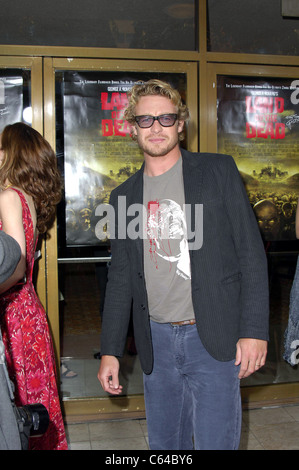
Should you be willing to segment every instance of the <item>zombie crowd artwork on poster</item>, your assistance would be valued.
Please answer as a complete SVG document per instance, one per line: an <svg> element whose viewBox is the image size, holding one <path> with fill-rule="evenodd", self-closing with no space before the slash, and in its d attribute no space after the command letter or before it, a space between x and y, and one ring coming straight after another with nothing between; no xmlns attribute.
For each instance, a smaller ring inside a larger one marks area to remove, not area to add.
<svg viewBox="0 0 299 470"><path fill-rule="evenodd" d="M63 80L64 161L66 246L94 246L109 243L109 233L100 239L97 235L96 228L99 219L96 214L96 210L99 205L108 204L111 191L140 169L143 162L143 155L136 142L131 139L129 126L122 116L129 100L126 94L137 81L146 81L153 77L170 82L184 94L186 89L186 75L181 73L162 73L86 71L88 72L69 71L64 73Z"/></svg>
<svg viewBox="0 0 299 470"><path fill-rule="evenodd" d="M295 218L299 189L299 95L298 82L294 79L258 78L219 76L217 80L217 118L218 148L219 153L232 155L240 172L265 242L295 240Z"/></svg>

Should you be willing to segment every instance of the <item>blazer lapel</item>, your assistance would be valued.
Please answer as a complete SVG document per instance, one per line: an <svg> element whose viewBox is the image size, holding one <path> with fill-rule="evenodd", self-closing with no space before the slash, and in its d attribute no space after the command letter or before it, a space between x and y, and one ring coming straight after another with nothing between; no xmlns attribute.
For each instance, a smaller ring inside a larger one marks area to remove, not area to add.
<svg viewBox="0 0 299 470"><path fill-rule="evenodd" d="M201 159L199 154L187 154L190 153L182 149L183 167L183 174L185 198L187 225L190 255L191 257L193 253L193 249L190 249L190 245L194 240L194 233L201 227L196 227L196 221L198 224L198 216L196 215L198 210L197 205L201 204L202 200L202 184L203 172L201 166Z"/></svg>
<svg viewBox="0 0 299 470"><path fill-rule="evenodd" d="M128 205L131 204L138 204L143 205L143 179L144 163L139 171L138 171L136 179L128 200ZM135 240L136 244L136 249L138 253L138 256L142 256L142 263L143 261L143 240L142 238L138 238Z"/></svg>
<svg viewBox="0 0 299 470"><path fill-rule="evenodd" d="M202 172L200 154L196 157L193 153L191 158L188 157L188 152L182 148L183 170L184 189L185 195L185 204L196 204L201 202L202 184Z"/></svg>

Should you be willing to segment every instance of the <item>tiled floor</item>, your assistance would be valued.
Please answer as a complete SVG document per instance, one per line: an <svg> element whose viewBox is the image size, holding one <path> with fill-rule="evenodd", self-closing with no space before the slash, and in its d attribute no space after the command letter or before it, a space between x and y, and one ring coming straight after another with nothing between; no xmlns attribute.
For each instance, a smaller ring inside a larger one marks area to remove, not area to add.
<svg viewBox="0 0 299 470"><path fill-rule="evenodd" d="M257 409L243 412L243 420L241 442L239 450L299 450L299 403L298 406L291 406ZM146 419L135 419L133 420L121 420L90 422L75 424L68 424L66 427L70 450L148 450Z"/></svg>

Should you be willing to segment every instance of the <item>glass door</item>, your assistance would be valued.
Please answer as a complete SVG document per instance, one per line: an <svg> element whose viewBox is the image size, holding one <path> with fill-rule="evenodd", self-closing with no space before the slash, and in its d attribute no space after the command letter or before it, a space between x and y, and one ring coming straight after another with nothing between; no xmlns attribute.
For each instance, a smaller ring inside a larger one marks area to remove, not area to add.
<svg viewBox="0 0 299 470"><path fill-rule="evenodd" d="M209 65L209 84L208 97L211 116L208 131L209 151L233 155L240 172L260 228L268 260L270 299L270 338L267 362L264 368L241 382L244 401L257 400L259 395L261 400L278 401L281 397L285 401L299 395L298 364L289 364L284 358L285 344L285 332L288 325L290 292L295 272L298 255L298 242L295 235L295 217L299 191L299 176L298 147L299 128L298 119L299 111L297 83L298 69L294 68L225 65Z"/></svg>
<svg viewBox="0 0 299 470"><path fill-rule="evenodd" d="M124 392L121 397L109 397L102 390L97 379L97 374L100 363L100 346L101 316L110 258L109 237L104 226L100 231L97 207L108 202L110 191L139 169L143 160L141 152L131 139L122 114L127 101L127 92L136 81L157 78L172 82L180 91L191 110L192 124L188 130L184 145L195 152L198 148L197 125L198 105L197 64L181 62L122 61L54 58L45 60L45 134L56 150L59 166L64 177L64 199L58 208L56 239L52 235L52 243L48 250L53 268L48 275L49 295L54 301L59 297L59 306L53 305L50 310L60 325L60 336L55 343L60 344L61 388L63 403L66 414L95 413L107 414L119 412L144 413L142 373L134 343L134 333L130 327L127 334L127 348L121 361L121 370ZM54 272L54 262L58 281Z"/></svg>
<svg viewBox="0 0 299 470"><path fill-rule="evenodd" d="M42 59L39 57L8 57L0 56L0 134L6 125L21 121L30 125L43 134L43 106ZM37 283L37 289L40 299L47 310L46 280L46 266L45 243L42 243L40 247L41 253L36 267Z"/></svg>

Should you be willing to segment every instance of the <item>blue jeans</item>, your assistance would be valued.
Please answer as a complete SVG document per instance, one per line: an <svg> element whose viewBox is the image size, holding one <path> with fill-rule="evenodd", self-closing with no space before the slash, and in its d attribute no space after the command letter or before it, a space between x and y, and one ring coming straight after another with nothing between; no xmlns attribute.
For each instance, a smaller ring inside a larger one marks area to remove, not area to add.
<svg viewBox="0 0 299 470"><path fill-rule="evenodd" d="M144 391L149 442L150 449L155 450L237 450L239 445L241 429L241 407L240 382L238 378L239 366L234 366L234 361L222 362L216 360L208 354L201 342L195 325L173 326L169 323L161 324L151 321L151 326L154 356L154 365L152 373L148 375L144 374Z"/></svg>

